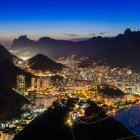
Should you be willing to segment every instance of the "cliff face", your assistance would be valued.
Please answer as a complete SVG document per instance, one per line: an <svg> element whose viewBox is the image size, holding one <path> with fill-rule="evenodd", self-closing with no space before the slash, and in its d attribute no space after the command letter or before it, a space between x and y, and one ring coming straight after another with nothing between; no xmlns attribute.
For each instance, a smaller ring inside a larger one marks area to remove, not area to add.
<svg viewBox="0 0 140 140"><path fill-rule="evenodd" d="M35 45L35 42L32 40L28 39L26 35L25 36L21 36L17 39L14 40L13 43L12 47L14 48L18 48L19 46L24 48L25 47L29 47Z"/></svg>

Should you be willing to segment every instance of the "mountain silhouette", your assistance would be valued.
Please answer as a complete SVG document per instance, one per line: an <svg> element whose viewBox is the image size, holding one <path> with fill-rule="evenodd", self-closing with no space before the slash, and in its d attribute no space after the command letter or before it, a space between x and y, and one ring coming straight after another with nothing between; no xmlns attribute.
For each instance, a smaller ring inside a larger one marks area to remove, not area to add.
<svg viewBox="0 0 140 140"><path fill-rule="evenodd" d="M4 121L9 120L13 118L18 116L21 112L21 108L24 104L28 104L30 102L27 99L18 93L17 93L11 89L6 87L7 88L4 88L0 86L0 121Z"/></svg>
<svg viewBox="0 0 140 140"><path fill-rule="evenodd" d="M127 29L121 37L121 38L120 42L118 46L114 47L105 48L102 50L91 59L94 60L102 60L100 59L107 61L110 66L115 67L129 67L135 72L140 72L140 65L138 60L140 60L140 31L136 32L133 32L129 29Z"/></svg>
<svg viewBox="0 0 140 140"><path fill-rule="evenodd" d="M69 56L73 54L74 54L80 57L81 56L90 56L88 57L94 56L99 52L105 48L114 47L116 47L120 45L121 39L123 35L119 35L111 38L109 37L102 37L100 36L89 39L82 41L77 41L77 42L62 40L57 40L47 37L43 37L38 40L39 41L34 41L27 38L27 36L21 36L17 39L14 40L12 44L12 49L15 50L19 50L19 54L18 52L17 55L23 55L27 52L30 52L30 56L32 56L39 53L42 54L43 54L51 58L56 58Z"/></svg>
<svg viewBox="0 0 140 140"><path fill-rule="evenodd" d="M31 74L27 72L26 72L18 67L14 65L12 61L13 61L13 57L14 57L7 49L0 45L0 86L5 87L16 88L16 79L18 74L22 74L25 75L26 79L26 86L29 87L30 85L30 79L32 76L32 74Z"/></svg>
<svg viewBox="0 0 140 140"><path fill-rule="evenodd" d="M17 50L19 50L20 51L16 54L19 55L24 55L24 53L29 52L31 52L30 57L31 57L37 54L43 54L47 56L52 58L56 58L62 56L66 56L72 53L73 52L75 52L75 46L74 48L75 44L74 46L75 43L71 41L67 41L59 40L52 39L48 37L43 37L38 40L39 41L34 41L27 38L27 36L20 36L19 38L14 40L12 45L12 49Z"/></svg>
<svg viewBox="0 0 140 140"><path fill-rule="evenodd" d="M13 57L12 54L10 54L8 50L1 45L0 46L0 61L1 63L4 59L8 59L12 60Z"/></svg>
<svg viewBox="0 0 140 140"><path fill-rule="evenodd" d="M14 140L19 140L32 139L36 140L41 139L49 139L54 140L58 139L65 140L71 140L75 139L76 140L89 140L94 137L94 140L115 140L121 138L132 136L131 132L120 123L111 117L105 120L98 123L89 124L79 123L81 119L77 120L73 126L69 127L65 122L68 114L68 109L65 107L59 106L52 109L50 108L41 115L34 120L24 129L18 134L15 136ZM100 112L96 104L92 106L89 106L86 110L87 116L96 112L96 113ZM100 117L91 119L87 122L94 122L103 118L105 118L106 115L102 112ZM133 140L137 140L139 138L135 137L134 136ZM72 104L69 105L72 106ZM100 110L102 110L101 107Z"/></svg>
<svg viewBox="0 0 140 140"><path fill-rule="evenodd" d="M73 54L75 54L79 57L83 56L87 56L93 59L94 60L99 60L103 59L107 61L110 66L117 67L132 67L133 71L140 72L140 65L138 61L140 57L140 31L131 31L130 29L126 29L124 33L125 34L120 34L114 37L100 37L102 36L94 37L92 38L84 41L72 42L74 41L57 40L47 37L43 37L38 40L39 41L34 41L27 39L27 37L28 36L20 37L14 41L12 45L12 49L16 50L17 49L21 49L20 53L25 51L31 52L31 55L40 53L46 55L51 58L55 58L69 56ZM25 43L25 37L26 37L27 42L31 42L28 44ZM23 43L25 48L23 51Z"/></svg>
<svg viewBox="0 0 140 140"><path fill-rule="evenodd" d="M63 67L66 67L64 65L57 63L46 56L42 54L38 54L33 57L29 59L29 64L31 68L31 69L36 70L40 70L44 72L46 71L50 71L53 72L62 70Z"/></svg>
<svg viewBox="0 0 140 140"><path fill-rule="evenodd" d="M16 81L17 74L23 74L26 76L26 80L27 86L29 86L30 78L31 78L31 74L25 72L19 68L14 65L12 61L13 57L13 55L9 53L9 51L2 46L0 44L0 121L4 121L9 120L13 118L18 116L21 112L21 106L27 103L29 103L29 101L25 98L11 89L12 88L17 88Z"/></svg>
<svg viewBox="0 0 140 140"><path fill-rule="evenodd" d="M31 73L26 72L13 64L13 62L8 59L3 60L0 64L0 85L3 87L17 88L17 84L16 79L18 74L22 74L25 75L26 83L26 87L29 87L30 85L30 79L31 81L32 74L29 74Z"/></svg>
<svg viewBox="0 0 140 140"><path fill-rule="evenodd" d="M19 38L14 40L13 43L15 48L19 46L23 48L26 47L30 47L36 44L35 43L34 41L27 38L27 35L23 35L25 36L20 36Z"/></svg>

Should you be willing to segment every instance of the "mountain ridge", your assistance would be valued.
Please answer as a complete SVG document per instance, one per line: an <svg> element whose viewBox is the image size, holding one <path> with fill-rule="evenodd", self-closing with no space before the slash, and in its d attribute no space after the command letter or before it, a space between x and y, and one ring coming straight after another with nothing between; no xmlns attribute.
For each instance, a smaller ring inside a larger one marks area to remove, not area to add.
<svg viewBox="0 0 140 140"><path fill-rule="evenodd" d="M139 55L140 51L140 31L131 31L129 28L125 30L123 34L119 34L113 37L102 37L100 36L91 38L88 40L75 42L71 41L58 40L52 39L48 37L44 37L35 42L31 45L30 46L30 48L26 50L21 50L27 52L33 52L29 55L37 54L40 53L46 55L50 58L54 58L65 57L75 54L77 57L86 56L90 57L90 59L97 60L101 60L103 59L107 61L110 66L117 67L132 67L133 71L140 72L140 64L136 60L140 59ZM21 49L23 47L19 45L18 46L15 50L19 48ZM25 45L24 47L28 48L29 46ZM13 44L13 49L15 45L16 46L14 42Z"/></svg>
<svg viewBox="0 0 140 140"><path fill-rule="evenodd" d="M18 117L16 116L20 115L21 111L21 107L25 104L29 104L30 102L24 97L18 93L17 93L11 89L6 87L6 88L0 86L0 121L5 121L15 118L13 117Z"/></svg>
<svg viewBox="0 0 140 140"><path fill-rule="evenodd" d="M0 44L0 62L1 62L6 59L8 59L12 60L13 56L13 55L9 53L9 52L5 47Z"/></svg>
<svg viewBox="0 0 140 140"><path fill-rule="evenodd" d="M25 75L26 85L28 87L30 87L30 82L31 78L33 75L27 72L26 72L13 64L13 62L8 59L6 59L0 63L0 69L1 67L0 72L0 84L3 88L4 87L16 88L17 84L16 86L16 79L18 74L22 74Z"/></svg>

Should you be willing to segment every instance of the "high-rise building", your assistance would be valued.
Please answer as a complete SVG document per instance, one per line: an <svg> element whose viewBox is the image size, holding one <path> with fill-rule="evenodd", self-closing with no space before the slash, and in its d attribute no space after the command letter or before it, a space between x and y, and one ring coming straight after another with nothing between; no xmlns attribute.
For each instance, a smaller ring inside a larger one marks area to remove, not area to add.
<svg viewBox="0 0 140 140"><path fill-rule="evenodd" d="M37 79L37 91L40 91L41 85L41 79Z"/></svg>
<svg viewBox="0 0 140 140"><path fill-rule="evenodd" d="M35 86L35 80L37 79L33 78L31 80L31 89L34 90Z"/></svg>
<svg viewBox="0 0 140 140"><path fill-rule="evenodd" d="M47 89L47 85L48 85L47 79L42 79L42 89L45 90Z"/></svg>
<svg viewBox="0 0 140 140"><path fill-rule="evenodd" d="M20 74L20 75L17 76L17 92L21 94L22 95L24 95L25 91L25 76Z"/></svg>
<svg viewBox="0 0 140 140"><path fill-rule="evenodd" d="M31 88L30 88L33 92L33 90L37 90L39 92L43 90L45 90L49 87L50 83L50 78L46 78L38 77L40 78L35 79L37 78L31 78Z"/></svg>
<svg viewBox="0 0 140 140"><path fill-rule="evenodd" d="M128 70L127 73L127 74L131 75L129 74L132 74L132 70Z"/></svg>

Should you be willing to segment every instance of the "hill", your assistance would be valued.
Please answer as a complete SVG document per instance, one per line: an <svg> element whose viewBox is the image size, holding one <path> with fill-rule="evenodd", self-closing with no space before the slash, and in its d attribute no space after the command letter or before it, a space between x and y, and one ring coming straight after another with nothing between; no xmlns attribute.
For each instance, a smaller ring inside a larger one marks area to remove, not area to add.
<svg viewBox="0 0 140 140"><path fill-rule="evenodd" d="M14 65L12 61L13 55L9 53L9 51L2 46L0 44L0 121L9 120L13 118L18 116L21 112L21 110L20 108L25 104L30 102L25 98L11 89L12 88L16 88L16 80L17 74L24 74L26 77L27 86L28 86L30 81L31 75L31 74L25 72L19 68Z"/></svg>
<svg viewBox="0 0 140 140"><path fill-rule="evenodd" d="M105 117L106 117L105 113L102 109L92 102L88 108L87 107L86 115L89 115L97 113L97 114L101 111L103 112L98 117L91 119L88 123L92 124L87 124L81 123L77 120L73 126L69 126L65 123L68 114L69 108L73 108L73 105L76 104L72 100L67 102L66 108L62 105L66 102L65 101L60 103L54 103L54 108L52 109L50 108L46 111L40 116L34 120L22 131L14 138L14 140L18 140L33 139L37 140L40 139L50 139L54 140L58 139L65 140L74 140L72 139L81 140L85 140L85 139L89 140L94 137L94 140L114 140L130 136L132 136L131 132L127 129L120 123L114 119L110 117L110 118L103 120L105 121L101 121L98 123L93 124L90 122L98 121L96 120L100 120ZM135 138L134 136L133 140L137 140L136 136Z"/></svg>
<svg viewBox="0 0 140 140"><path fill-rule="evenodd" d="M12 54L10 54L8 50L1 45L0 46L0 61L1 63L4 59L8 59L12 60L13 57Z"/></svg>
<svg viewBox="0 0 140 140"><path fill-rule="evenodd" d="M11 119L18 116L21 112L21 108L24 104L28 104L29 102L26 98L17 93L9 88L4 88L0 86L0 121L10 120Z"/></svg>
<svg viewBox="0 0 140 140"><path fill-rule="evenodd" d="M31 65L31 69L36 70L40 70L44 72L46 71L50 71L53 72L62 70L63 67L66 67L64 65L57 63L46 56L42 54L37 54L37 55L29 59L29 65Z"/></svg>
<svg viewBox="0 0 140 140"><path fill-rule="evenodd" d="M125 94L124 92L117 88L112 86L106 85L101 85L103 86L98 86L97 89L99 92L100 94L101 92L103 96L111 97L112 98L117 98L115 97L119 98L123 98Z"/></svg>
<svg viewBox="0 0 140 140"><path fill-rule="evenodd" d="M32 75L33 74L29 74L31 73L26 72L18 67L14 65L12 61L8 59L3 60L0 64L0 84L2 87L6 87L15 88L17 87L16 80L18 74L22 74L25 75L26 85L26 87L29 87L30 85L30 83Z"/></svg>

